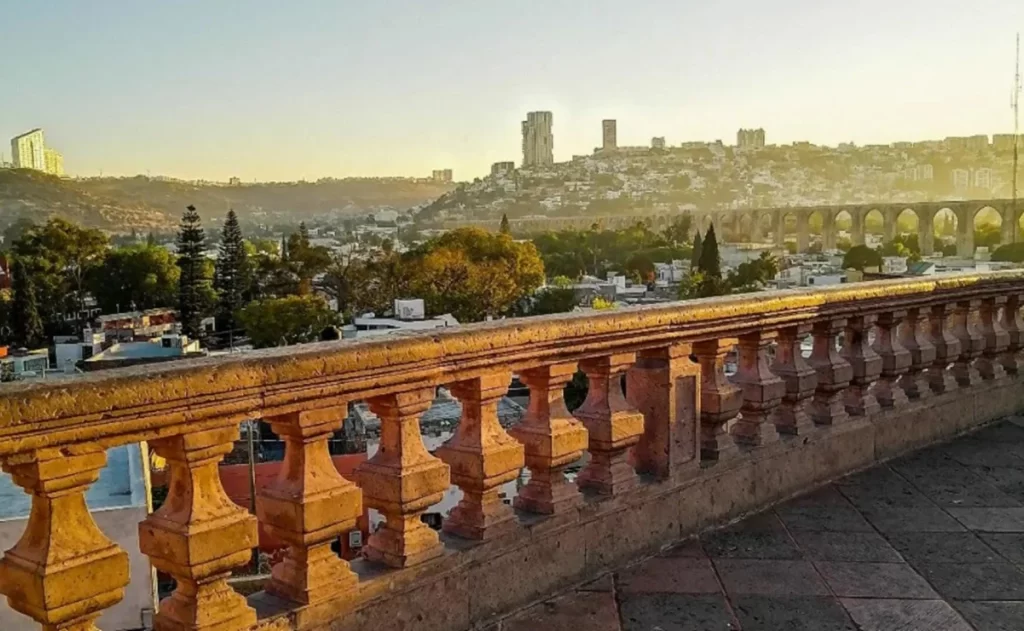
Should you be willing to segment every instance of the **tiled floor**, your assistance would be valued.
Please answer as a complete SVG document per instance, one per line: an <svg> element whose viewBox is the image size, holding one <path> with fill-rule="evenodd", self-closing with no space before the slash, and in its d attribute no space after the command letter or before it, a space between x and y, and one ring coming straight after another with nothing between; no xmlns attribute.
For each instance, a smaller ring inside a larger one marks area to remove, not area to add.
<svg viewBox="0 0 1024 631"><path fill-rule="evenodd" d="M933 447L847 478L722 530L713 532L503 621L494 631L703 631L852 630L873 631L1024 631L1024 419L1011 419L950 443Z"/></svg>

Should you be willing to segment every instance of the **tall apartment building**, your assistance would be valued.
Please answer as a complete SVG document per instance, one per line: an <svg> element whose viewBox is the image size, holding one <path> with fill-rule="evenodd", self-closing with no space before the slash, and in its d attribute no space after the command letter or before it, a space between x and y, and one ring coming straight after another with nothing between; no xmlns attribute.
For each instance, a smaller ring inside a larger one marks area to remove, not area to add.
<svg viewBox="0 0 1024 631"><path fill-rule="evenodd" d="M953 186L958 191L966 191L970 186L970 173L967 169L957 168L951 172Z"/></svg>
<svg viewBox="0 0 1024 631"><path fill-rule="evenodd" d="M551 112L537 111L539 112L528 112L526 120L521 122L522 136L523 167L549 166L553 164L553 116Z"/></svg>
<svg viewBox="0 0 1024 631"><path fill-rule="evenodd" d="M606 119L602 121L602 149L605 151L610 151L617 148L617 121L613 119Z"/></svg>
<svg viewBox="0 0 1024 631"><path fill-rule="evenodd" d="M652 137L651 142L651 149L666 149L666 142L665 137Z"/></svg>
<svg viewBox="0 0 1024 631"><path fill-rule="evenodd" d="M451 183L453 180L453 173L452 169L442 169L438 170L432 170L432 180L436 182L447 183Z"/></svg>
<svg viewBox="0 0 1024 631"><path fill-rule="evenodd" d="M46 172L47 170L43 129L37 128L15 137L11 141L12 161L15 168L33 169Z"/></svg>
<svg viewBox="0 0 1024 631"><path fill-rule="evenodd" d="M45 169L47 173L60 177L64 176L63 159L62 154L55 150L50 148L44 148Z"/></svg>
<svg viewBox="0 0 1024 631"><path fill-rule="evenodd" d="M986 167L984 168L980 168L973 170L972 174L974 187L978 188L989 189L992 185L992 169Z"/></svg>
<svg viewBox="0 0 1024 631"><path fill-rule="evenodd" d="M757 129L740 129L737 133L737 147L741 149L759 149L765 147L765 132L762 127Z"/></svg>

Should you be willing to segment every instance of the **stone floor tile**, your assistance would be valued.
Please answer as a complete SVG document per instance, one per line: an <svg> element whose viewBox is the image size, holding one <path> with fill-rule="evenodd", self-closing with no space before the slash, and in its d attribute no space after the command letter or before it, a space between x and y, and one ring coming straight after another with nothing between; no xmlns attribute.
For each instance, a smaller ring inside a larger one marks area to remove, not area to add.
<svg viewBox="0 0 1024 631"><path fill-rule="evenodd" d="M696 537L692 537L671 547L661 552L658 556L669 557L690 557L694 558L706 556L701 545L700 540Z"/></svg>
<svg viewBox="0 0 1024 631"><path fill-rule="evenodd" d="M788 631L857 631L841 605L833 597L811 596L800 596L778 597L747 595L732 598L733 607L743 631L778 631L784 629Z"/></svg>
<svg viewBox="0 0 1024 631"><path fill-rule="evenodd" d="M896 562L902 562L901 556L885 539L875 532L833 532L795 531L792 535L808 560L823 561Z"/></svg>
<svg viewBox="0 0 1024 631"><path fill-rule="evenodd" d="M720 530L707 533L701 536L701 542L705 553L713 558L786 559L792 560L802 558L802 554L789 536L776 515L770 512L751 517L741 522Z"/></svg>
<svg viewBox="0 0 1024 631"><path fill-rule="evenodd" d="M974 473L990 482L997 488L1008 495L1020 501L1024 501L1024 467L1018 468L987 466L976 466L970 468Z"/></svg>
<svg viewBox="0 0 1024 631"><path fill-rule="evenodd" d="M913 483L921 492L936 504L943 508L962 507L1020 507L1022 502L999 489L993 484L975 477L971 472L970 478L966 477L948 481L935 478Z"/></svg>
<svg viewBox="0 0 1024 631"><path fill-rule="evenodd" d="M776 511L782 521L790 531L825 531L848 532L872 532L872 527L856 509L851 506L838 507L788 508L781 507Z"/></svg>
<svg viewBox="0 0 1024 631"><path fill-rule="evenodd" d="M661 593L640 593L636 594L622 594L621 599L621 611L622 631L653 631L657 629L664 631L727 631L735 628L732 616L722 595L692 595ZM590 631L584 625L578 625L574 631ZM539 626L534 631L546 631L547 627Z"/></svg>
<svg viewBox="0 0 1024 631"><path fill-rule="evenodd" d="M976 534L968 532L936 533L891 533L887 535L890 543L911 564L922 562L949 563L987 563L998 562L1002 560L998 554L981 540Z"/></svg>
<svg viewBox="0 0 1024 631"><path fill-rule="evenodd" d="M1009 563L964 564L956 563L926 563L915 564L915 569L928 581L939 594L948 599L965 600L1024 600L1024 572Z"/></svg>
<svg viewBox="0 0 1024 631"><path fill-rule="evenodd" d="M1010 450L1005 449L1003 445L992 441L974 440L958 440L943 446L943 451L959 463L969 466L1024 468L1024 460Z"/></svg>
<svg viewBox="0 0 1024 631"><path fill-rule="evenodd" d="M716 559L714 564L729 596L747 594L777 596L827 595L828 591L824 583L811 564L805 561L730 559Z"/></svg>
<svg viewBox="0 0 1024 631"><path fill-rule="evenodd" d="M1024 564L1024 533L979 533L979 537L1005 559L1011 562L1019 564Z"/></svg>
<svg viewBox="0 0 1024 631"><path fill-rule="evenodd" d="M977 601L973 602L961 601L955 601L953 605L968 622L974 626L977 631L1019 631L1024 629L1024 601Z"/></svg>
<svg viewBox="0 0 1024 631"><path fill-rule="evenodd" d="M721 589L709 559L701 558L673 557L654 557L621 572L618 577L618 588L621 593L656 592L695 594L721 593Z"/></svg>
<svg viewBox="0 0 1024 631"><path fill-rule="evenodd" d="M836 482L835 486L853 505L860 508L878 506L907 508L912 507L928 507L933 506L931 501L905 479L887 468L882 467L857 474Z"/></svg>
<svg viewBox="0 0 1024 631"><path fill-rule="evenodd" d="M967 439L996 441L998 443L1024 443L1024 428L1009 422L1001 422L984 428L969 435Z"/></svg>
<svg viewBox="0 0 1024 631"><path fill-rule="evenodd" d="M965 531L964 526L937 506L924 507L903 508L893 507L871 507L862 509L863 515L875 528L884 533L907 532L948 532Z"/></svg>
<svg viewBox="0 0 1024 631"><path fill-rule="evenodd" d="M947 508L948 513L969 529L978 532L1024 532L1024 507L1014 508L991 508L974 507L970 508Z"/></svg>
<svg viewBox="0 0 1024 631"><path fill-rule="evenodd" d="M940 600L847 599L842 599L841 602L862 631L972 631L972 629L948 603Z"/></svg>
<svg viewBox="0 0 1024 631"><path fill-rule="evenodd" d="M501 631L535 631L540 628L549 631L578 631L582 629L598 631L620 631L619 618L613 593L579 592L570 594L538 604L501 623Z"/></svg>
<svg viewBox="0 0 1024 631"><path fill-rule="evenodd" d="M937 599L938 595L921 576L916 573L909 565L902 563L850 563L820 562L814 564L836 596L854 598L927 599Z"/></svg>

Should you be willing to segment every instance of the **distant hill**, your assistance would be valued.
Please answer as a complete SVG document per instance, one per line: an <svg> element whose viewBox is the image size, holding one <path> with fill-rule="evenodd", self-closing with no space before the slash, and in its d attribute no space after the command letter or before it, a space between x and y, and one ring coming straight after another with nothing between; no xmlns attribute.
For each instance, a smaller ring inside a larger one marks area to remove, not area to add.
<svg viewBox="0 0 1024 631"><path fill-rule="evenodd" d="M181 212L189 204L195 205L202 215L220 214L233 207L243 221L286 223L328 214L351 215L385 206L405 208L429 202L453 189L454 185L402 178L362 178L326 179L315 182L295 182L228 185L190 182L141 176L122 178L59 179L36 171L0 169L0 221L11 222L15 216L47 217L56 215L93 227L114 231L169 229L176 225Z"/></svg>
<svg viewBox="0 0 1024 631"><path fill-rule="evenodd" d="M87 226L114 232L129 230L133 228L141 230L160 230L172 227L177 221L176 217L141 201L132 201L81 188L76 181L62 179L36 171L24 169L0 169L0 221L8 223L19 217L27 217L39 222L57 216Z"/></svg>

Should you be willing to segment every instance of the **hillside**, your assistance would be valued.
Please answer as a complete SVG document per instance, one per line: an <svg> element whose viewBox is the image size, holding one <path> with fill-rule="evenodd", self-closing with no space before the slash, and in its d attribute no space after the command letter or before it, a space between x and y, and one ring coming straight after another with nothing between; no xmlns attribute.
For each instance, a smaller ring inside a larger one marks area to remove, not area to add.
<svg viewBox="0 0 1024 631"><path fill-rule="evenodd" d="M36 171L21 169L0 169L0 222L9 223L20 217L28 217L40 223L52 217L60 217L87 226L114 232L132 229L160 231L176 225L176 217L144 203L105 195L79 187L75 181L62 179Z"/></svg>
<svg viewBox="0 0 1024 631"><path fill-rule="evenodd" d="M175 226L183 208L192 203L203 213L219 214L230 208L234 208L243 221L267 223L290 223L328 214L351 215L387 206L406 208L428 202L452 190L453 185L402 178L368 178L328 179L312 182L261 183L232 186L145 177L62 180L39 172L24 170L0 170L0 222L9 223L19 216L27 216L33 219L60 216L88 226L114 231L169 229Z"/></svg>

